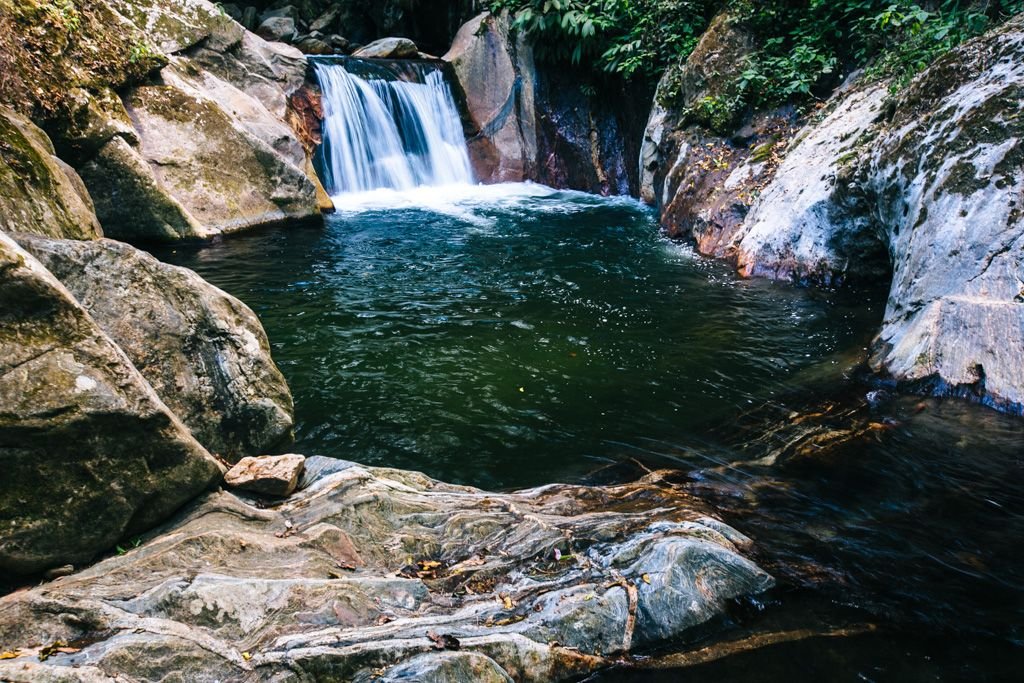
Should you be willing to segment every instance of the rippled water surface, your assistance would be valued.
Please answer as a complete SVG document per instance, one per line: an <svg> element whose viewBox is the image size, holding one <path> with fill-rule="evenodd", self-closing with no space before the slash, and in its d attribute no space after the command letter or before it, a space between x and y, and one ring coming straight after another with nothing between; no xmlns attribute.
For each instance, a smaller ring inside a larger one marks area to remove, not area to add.
<svg viewBox="0 0 1024 683"><path fill-rule="evenodd" d="M849 379L881 317L885 292L824 293L737 279L729 269L659 237L652 214L631 200L606 199L521 185L384 193L345 201L323 227L290 227L157 252L162 259L189 267L249 304L261 318L296 399L297 451L420 470L439 478L486 487L506 488L580 479L609 464L602 478L628 478L647 468L678 468L684 484L724 518L756 540L759 558L781 581L777 592L727 618L722 631L866 628L877 629L847 638L802 638L688 669L688 674L735 680L786 680L787 667L804 666L795 680L866 680L1006 680L1007 671L1021 671L1024 606L1024 428L1021 421L955 403L911 399L864 401L867 388ZM688 680L668 663L656 680Z"/></svg>

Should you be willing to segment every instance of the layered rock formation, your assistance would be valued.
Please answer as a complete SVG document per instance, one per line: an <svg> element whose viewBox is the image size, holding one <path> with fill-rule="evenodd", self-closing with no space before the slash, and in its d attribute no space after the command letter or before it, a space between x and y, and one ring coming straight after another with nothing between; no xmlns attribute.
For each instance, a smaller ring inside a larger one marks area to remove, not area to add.
<svg viewBox="0 0 1024 683"><path fill-rule="evenodd" d="M144 545L70 577L0 598L0 641L17 656L0 662L0 678L13 681L110 680L122 675L141 681L161 680L169 672L194 681L437 680L552 681L575 677L608 665L617 654L677 636L719 614L729 599L765 591L773 579L740 554L749 543L741 534L701 513L658 472L635 484L612 487L549 486L511 494L495 494L441 483L415 473L369 468L331 459L309 457L300 492L281 505L267 510L226 492L209 494ZM38 652L56 642L72 645L40 662Z"/></svg>

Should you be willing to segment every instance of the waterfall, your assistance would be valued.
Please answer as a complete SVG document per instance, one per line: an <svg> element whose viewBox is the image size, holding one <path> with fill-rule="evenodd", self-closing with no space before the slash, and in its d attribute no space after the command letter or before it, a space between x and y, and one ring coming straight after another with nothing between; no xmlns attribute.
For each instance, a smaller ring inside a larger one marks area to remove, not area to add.
<svg viewBox="0 0 1024 683"><path fill-rule="evenodd" d="M398 62L386 64L353 59L314 61L316 74L322 90L323 122L322 169L324 184L330 194L336 195L381 189L408 190L418 187L473 183L473 178L459 114L441 69L428 63Z"/></svg>

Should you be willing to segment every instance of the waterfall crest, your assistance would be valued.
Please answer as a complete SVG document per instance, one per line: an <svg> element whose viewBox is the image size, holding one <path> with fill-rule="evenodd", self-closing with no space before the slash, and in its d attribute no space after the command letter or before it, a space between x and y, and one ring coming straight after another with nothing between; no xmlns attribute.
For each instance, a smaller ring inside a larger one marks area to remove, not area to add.
<svg viewBox="0 0 1024 683"><path fill-rule="evenodd" d="M400 71L362 60L348 59L314 62L315 71L323 93L323 130L322 167L324 184L330 194L336 195L381 189L410 190L417 187L473 183L473 177L460 119L451 91L440 69L433 65L405 63Z"/></svg>

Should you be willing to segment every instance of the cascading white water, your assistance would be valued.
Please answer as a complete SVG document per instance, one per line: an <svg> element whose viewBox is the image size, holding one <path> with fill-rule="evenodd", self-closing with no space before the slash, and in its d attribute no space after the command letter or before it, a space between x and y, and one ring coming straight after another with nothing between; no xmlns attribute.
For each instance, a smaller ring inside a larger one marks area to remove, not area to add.
<svg viewBox="0 0 1024 683"><path fill-rule="evenodd" d="M315 62L315 69L323 94L323 181L329 193L337 195L381 189L408 190L418 187L473 183L473 177L458 111L441 69L420 64L410 70L421 82L387 79L388 72L382 68L364 78L347 68L356 65L356 60Z"/></svg>

